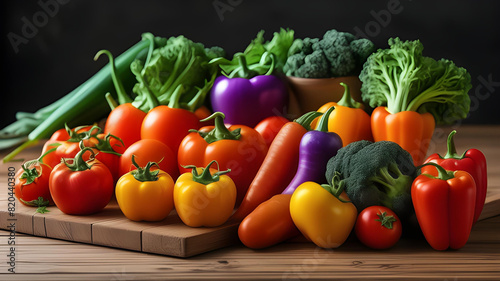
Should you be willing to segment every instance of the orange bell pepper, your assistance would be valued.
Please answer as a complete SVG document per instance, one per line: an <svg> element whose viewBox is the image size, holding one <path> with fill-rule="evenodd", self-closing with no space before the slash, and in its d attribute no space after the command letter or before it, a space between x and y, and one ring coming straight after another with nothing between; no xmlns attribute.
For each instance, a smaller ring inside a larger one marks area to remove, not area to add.
<svg viewBox="0 0 500 281"><path fill-rule="evenodd" d="M373 136L375 141L391 141L396 143L411 154L415 166L422 164L425 158L435 127L435 120L432 114L428 113L420 113L413 111L403 111L393 114L388 111L386 107L381 106L374 109L371 116L371 125Z"/></svg>
<svg viewBox="0 0 500 281"><path fill-rule="evenodd" d="M233 125L228 128L224 125L224 114L220 112L216 112L208 118L201 120L202 122L214 119L215 126L208 126L202 127L199 131L193 130L182 140L178 152L178 163L181 174L191 171L183 166L191 165L202 167L207 166L212 160L216 160L219 165L221 170L231 170L231 177L237 188L237 197L236 204L239 205L243 199L247 190L260 167L268 151L267 145L263 137L254 129L250 127L242 125Z"/></svg>
<svg viewBox="0 0 500 281"><path fill-rule="evenodd" d="M325 113L332 105L335 109L330 115L328 122L328 131L337 133L342 138L343 147L352 142L363 140L373 141L373 139L370 122L370 117L363 109L363 105L353 100L350 94L348 84L340 83L345 89L342 99L338 102L329 102L320 107L317 111L323 113ZM314 120L311 127L316 128L319 118Z"/></svg>

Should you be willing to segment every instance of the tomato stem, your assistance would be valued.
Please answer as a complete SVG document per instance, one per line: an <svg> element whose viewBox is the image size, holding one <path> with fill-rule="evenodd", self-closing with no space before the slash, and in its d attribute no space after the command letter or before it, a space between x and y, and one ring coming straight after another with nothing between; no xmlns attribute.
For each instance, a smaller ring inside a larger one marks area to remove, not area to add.
<svg viewBox="0 0 500 281"><path fill-rule="evenodd" d="M92 161L95 157L95 153L92 148L86 147L85 147L79 151L75 156L72 163L68 163L66 159L64 158L63 157L63 161L68 168L72 171L74 172L81 171L90 170L92 166L88 164L84 159L83 161L83 154L88 151L92 152L91 153L91 157L88 158Z"/></svg>

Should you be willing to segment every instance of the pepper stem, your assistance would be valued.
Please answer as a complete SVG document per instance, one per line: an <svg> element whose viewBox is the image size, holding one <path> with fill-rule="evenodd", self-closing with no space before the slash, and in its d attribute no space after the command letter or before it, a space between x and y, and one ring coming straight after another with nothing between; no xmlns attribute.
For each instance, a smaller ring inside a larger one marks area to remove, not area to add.
<svg viewBox="0 0 500 281"><path fill-rule="evenodd" d="M437 167L436 168L438 172L438 176L434 178L442 180L448 180L454 178L454 172L452 171L448 171L441 166L437 164L432 162L427 162L429 163L425 163L417 167L417 169L421 169L422 167L431 165L435 167ZM429 174L428 176L430 176Z"/></svg>
<svg viewBox="0 0 500 281"><path fill-rule="evenodd" d="M246 79L249 79L257 75L259 75L254 71L249 69L247 64L245 56L242 54L241 54L237 56L237 57L239 65L238 77Z"/></svg>
<svg viewBox="0 0 500 281"><path fill-rule="evenodd" d="M195 130L190 130L190 132L196 132L208 142L206 143L212 143L221 140L239 140L241 137L241 128L236 129L231 131L225 126L224 121L225 115L221 112L216 112L206 118L199 121L202 122L214 120L214 129L208 132L203 132Z"/></svg>
<svg viewBox="0 0 500 281"><path fill-rule="evenodd" d="M322 187L330 193L340 201L344 203L351 203L351 201L348 201L341 198L340 197L343 192L345 188L345 181L340 179L340 173L336 171L332 179L332 184L330 185L326 184L322 184L321 187Z"/></svg>
<svg viewBox="0 0 500 281"><path fill-rule="evenodd" d="M324 132L328 132L328 125L329 117L332 112L335 108L336 107L332 106L324 113L320 120L316 129L316 131Z"/></svg>
<svg viewBox="0 0 500 281"><path fill-rule="evenodd" d="M323 113L315 111L311 111L311 112L306 113L293 121L303 126L307 131L310 131L311 130L311 126L310 126L312 121L323 114Z"/></svg>
<svg viewBox="0 0 500 281"><path fill-rule="evenodd" d="M344 92L343 96L339 102L337 102L338 105L351 108L359 108L361 107L361 103L355 101L352 97L350 93L349 86L346 84L342 82L339 84L344 87Z"/></svg>
<svg viewBox="0 0 500 281"><path fill-rule="evenodd" d="M198 174L197 168L199 168L194 165L190 165L184 166L181 167L188 169L191 168L192 170L193 181L197 182L204 185L207 185L211 183L219 181L220 175L226 174L230 172L231 168L225 171L220 171L218 162L216 160L212 160L205 168L202 168L202 173ZM212 175L210 172L210 166L214 163L218 164L217 165L217 172Z"/></svg>
<svg viewBox="0 0 500 281"><path fill-rule="evenodd" d="M160 171L160 169L159 165L155 162L148 162L145 167L140 167L135 160L135 155L132 155L132 164L138 169L131 171L131 173L137 181L143 182L150 181L157 181L158 179L158 175ZM159 169L157 170L151 171L151 166L155 166Z"/></svg>
<svg viewBox="0 0 500 281"><path fill-rule="evenodd" d="M465 151L464 154L460 156L457 154L455 145L454 140L453 138L456 133L456 130L454 130L450 132L450 133L447 140L447 152L445 156L442 158L447 159L463 159L465 155Z"/></svg>

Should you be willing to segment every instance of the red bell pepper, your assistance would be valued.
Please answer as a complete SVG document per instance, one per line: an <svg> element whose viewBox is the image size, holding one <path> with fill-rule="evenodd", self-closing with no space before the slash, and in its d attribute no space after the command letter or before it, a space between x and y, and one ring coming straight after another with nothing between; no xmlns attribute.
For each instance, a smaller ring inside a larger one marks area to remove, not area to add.
<svg viewBox="0 0 500 281"><path fill-rule="evenodd" d="M448 136L447 145L447 152L444 157L436 153L428 157L424 163L433 162L448 170L462 170L468 172L474 178L476 186L476 192L474 218L474 223L476 223L483 209L487 192L487 165L485 156L479 149L469 149L461 155L457 154L453 138L456 132L454 129ZM425 173L431 167L422 167L422 173Z"/></svg>
<svg viewBox="0 0 500 281"><path fill-rule="evenodd" d="M434 163L427 163L426 165L433 169L428 169L428 174L421 174L414 181L411 189L411 193L414 207L418 222L425 237L430 246L436 250L445 250L449 248L458 249L465 245L469 237L473 223L476 192L476 187L473 177L465 171L447 171L442 167Z"/></svg>

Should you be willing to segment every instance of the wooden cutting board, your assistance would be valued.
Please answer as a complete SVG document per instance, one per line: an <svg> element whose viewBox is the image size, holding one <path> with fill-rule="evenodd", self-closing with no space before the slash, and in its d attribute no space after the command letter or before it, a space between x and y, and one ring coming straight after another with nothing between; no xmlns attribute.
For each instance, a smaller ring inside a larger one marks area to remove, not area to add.
<svg viewBox="0 0 500 281"><path fill-rule="evenodd" d="M112 201L102 212L87 216L73 216L64 214L55 207L49 207L50 212L43 214L35 213L35 209L21 204L16 200L14 216L10 216L7 191L0 192L0 228L9 230L9 225L14 223L17 232L25 233L30 235L53 238L143 252L180 257L188 257L229 246L238 242L237 230L238 224L226 224L220 227L210 228L203 227L197 228L188 227L181 222L174 210L165 220L159 222L134 222L127 219L121 212L116 202ZM480 219L486 219L500 214L500 148L497 143L500 136L500 132L497 127L464 127L455 137L457 148L464 147L476 147L484 152L488 161L488 177L489 183L487 199ZM9 167L19 168L19 161L0 165L1 186L6 187L8 181L7 172ZM20 156L28 160L33 159L41 152L41 145L24 151ZM436 139L431 151L444 151L446 145Z"/></svg>

